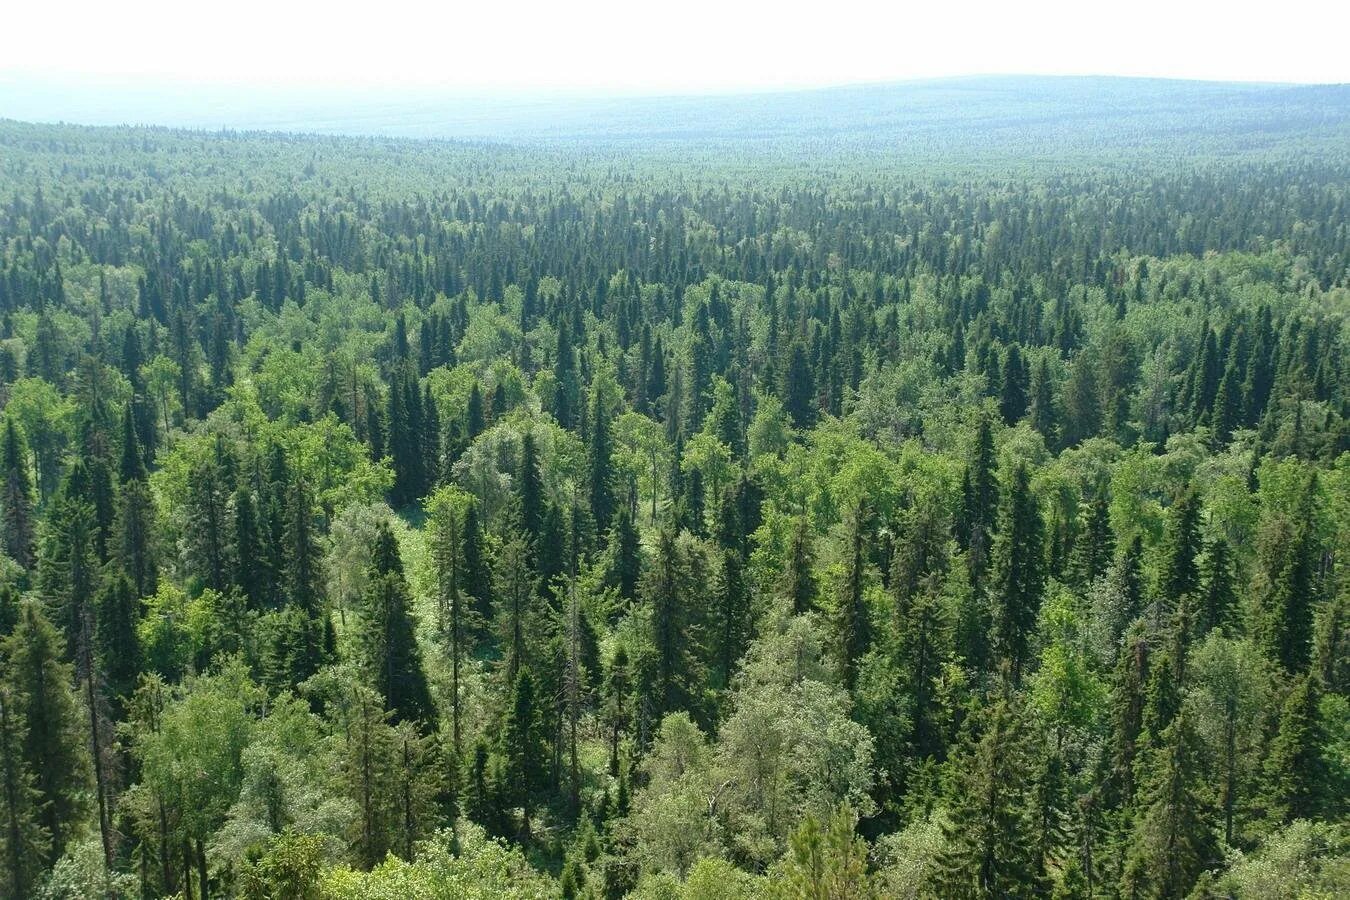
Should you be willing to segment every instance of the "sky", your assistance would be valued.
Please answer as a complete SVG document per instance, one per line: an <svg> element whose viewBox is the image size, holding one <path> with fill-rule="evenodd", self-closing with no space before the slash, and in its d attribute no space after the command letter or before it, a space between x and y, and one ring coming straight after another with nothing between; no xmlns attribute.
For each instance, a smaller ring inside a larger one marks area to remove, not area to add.
<svg viewBox="0 0 1350 900"><path fill-rule="evenodd" d="M181 0L15 2L0 17L7 35L0 74L21 79L314 88L432 89L469 94L498 92L689 93L789 88L973 74L1096 74L1287 82L1350 82L1350 57L1343 42L1350 31L1350 3L1343 0L1284 0L1269 2L1193 0L1003 0L835 0L756 2L729 0L556 0L550 3L509 0L410 2L403 0L229 0L223 3L186 3Z"/></svg>

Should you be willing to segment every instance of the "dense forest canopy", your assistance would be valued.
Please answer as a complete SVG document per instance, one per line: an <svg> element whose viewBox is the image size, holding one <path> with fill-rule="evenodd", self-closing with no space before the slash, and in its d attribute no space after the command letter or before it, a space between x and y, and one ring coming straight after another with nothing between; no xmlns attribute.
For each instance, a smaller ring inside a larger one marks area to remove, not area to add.
<svg viewBox="0 0 1350 900"><path fill-rule="evenodd" d="M1327 87L995 82L918 89L888 108L870 87L765 100L651 101L620 111L582 107L557 134L504 143L0 123L0 896L17 898L754 897L1333 897L1350 887L1350 453L1350 93Z"/></svg>

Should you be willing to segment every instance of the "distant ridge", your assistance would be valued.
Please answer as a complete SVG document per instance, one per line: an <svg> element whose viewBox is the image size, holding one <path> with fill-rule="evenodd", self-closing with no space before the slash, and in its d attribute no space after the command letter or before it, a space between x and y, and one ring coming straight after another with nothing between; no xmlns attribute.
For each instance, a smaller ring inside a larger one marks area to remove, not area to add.
<svg viewBox="0 0 1350 900"><path fill-rule="evenodd" d="M923 151L1020 148L1028 152L1121 149L1173 141L1179 149L1231 150L1265 149L1289 139L1316 142L1350 140L1350 85L1301 85L1084 76L979 76L732 94L616 96L542 95L456 96L443 91L268 91L222 86L157 86L130 82L97 84L23 81L0 74L0 118L100 125L151 124L213 130L228 129L475 140L531 144L597 144L632 147L693 143L836 144L863 150L888 149Z"/></svg>

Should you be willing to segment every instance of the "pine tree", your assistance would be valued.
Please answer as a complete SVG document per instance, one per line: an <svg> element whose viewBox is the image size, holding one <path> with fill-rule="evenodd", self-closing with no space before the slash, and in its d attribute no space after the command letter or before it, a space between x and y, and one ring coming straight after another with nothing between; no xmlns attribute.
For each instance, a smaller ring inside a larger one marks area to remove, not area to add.
<svg viewBox="0 0 1350 900"><path fill-rule="evenodd" d="M721 569L715 593L718 622L718 655L723 683L729 684L736 664L748 648L752 627L749 596L744 576L743 563L739 554L733 550L724 550L721 556Z"/></svg>
<svg viewBox="0 0 1350 900"><path fill-rule="evenodd" d="M1184 711L1177 716L1161 735L1160 745L1150 756L1144 777L1141 802L1142 812L1134 827L1121 890L1124 896L1168 898L1186 896L1201 874L1220 858L1208 806L1200 794L1199 786L1203 783L1199 742Z"/></svg>
<svg viewBox="0 0 1350 900"><path fill-rule="evenodd" d="M4 478L3 493L0 497L0 512L3 524L4 552L24 569L30 569L34 562L33 550L35 533L32 483L29 470L27 447L11 415L5 419L5 436L0 465Z"/></svg>
<svg viewBox="0 0 1350 900"><path fill-rule="evenodd" d="M1010 664L1014 683L1019 683L1030 649L1031 639L1037 619L1046 577L1043 556L1043 527L1037 502L1030 490L1028 475L1024 466L1020 465L1015 471L1006 499L999 536L995 548L995 584L994 645Z"/></svg>

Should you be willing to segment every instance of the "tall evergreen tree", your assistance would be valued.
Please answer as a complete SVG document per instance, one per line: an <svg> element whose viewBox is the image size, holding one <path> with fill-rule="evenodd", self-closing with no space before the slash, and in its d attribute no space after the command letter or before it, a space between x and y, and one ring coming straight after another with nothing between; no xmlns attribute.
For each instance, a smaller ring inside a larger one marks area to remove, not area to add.
<svg viewBox="0 0 1350 900"><path fill-rule="evenodd" d="M959 785L950 812L950 824L943 828L947 843L938 860L937 891L945 897L1034 897L1043 890L1037 879L1035 828L1030 816L1032 793L1032 762L1028 735L1020 711L1008 700L998 700L983 713L979 736L973 736L954 768Z"/></svg>
<svg viewBox="0 0 1350 900"><path fill-rule="evenodd" d="M1131 835L1130 850L1122 881L1121 891L1124 896L1168 898L1186 896L1202 873L1220 859L1209 808L1200 791L1202 780L1199 741L1187 716L1181 712L1161 735L1160 745L1147 760L1141 802L1142 812Z"/></svg>
<svg viewBox="0 0 1350 900"><path fill-rule="evenodd" d="M7 416L5 422L5 434L0 466L4 480L3 493L0 497L0 514L3 518L4 553L25 569L31 568L34 562L33 554L35 529L32 482L30 477L27 448L12 416Z"/></svg>
<svg viewBox="0 0 1350 900"><path fill-rule="evenodd" d="M1043 527L1038 504L1030 489L1028 475L1024 466L1019 465L1014 472L1001 517L1001 526L994 552L995 580L994 646L1010 664L1014 683L1020 681L1029 653L1046 577L1043 556Z"/></svg>
<svg viewBox="0 0 1350 900"><path fill-rule="evenodd" d="M1162 601L1168 608L1176 604L1182 596L1197 597L1200 586L1200 579L1197 561L1202 545L1199 531L1200 501L1195 489L1188 487L1179 495L1170 512L1163 541L1161 571L1159 586Z"/></svg>
<svg viewBox="0 0 1350 900"><path fill-rule="evenodd" d="M835 616L840 673L844 684L851 692L856 685L859 664L871 644L871 626L865 596L865 562L867 551L864 532L867 515L865 507L861 504L852 513L847 528L845 566L840 584Z"/></svg>
<svg viewBox="0 0 1350 900"><path fill-rule="evenodd" d="M694 650L696 640L688 564L685 553L672 529L665 528L657 536L656 550L651 567L644 575L641 594L650 608L651 638L654 656L649 702L658 720L665 713L693 707L702 683Z"/></svg>
<svg viewBox="0 0 1350 900"><path fill-rule="evenodd" d="M39 824L50 840L49 853L42 858L46 866L61 856L83 823L88 804L88 764L76 700L70 687L75 680L71 666L63 662L64 644L58 632L44 616L35 600L22 604L19 621L0 655L6 662L5 683L18 718L27 725L22 754L26 770L34 775L33 785L37 792Z"/></svg>
<svg viewBox="0 0 1350 900"><path fill-rule="evenodd" d="M42 795L36 784L35 773L28 768L24 753L27 737L27 728L12 691L7 684L0 683L0 853L3 857L5 874L3 880L8 895L18 900L33 895L43 870L43 861L50 858L49 835L42 825Z"/></svg>
<svg viewBox="0 0 1350 900"><path fill-rule="evenodd" d="M594 389L590 418L591 433L588 448L588 482L590 509L597 527L603 533L614 520L615 504L611 456L612 452L609 415L602 391L598 386Z"/></svg>
<svg viewBox="0 0 1350 900"><path fill-rule="evenodd" d="M791 540L784 575L784 594L790 602L794 614L800 615L815 608L816 582L813 572L814 560L809 522L805 515L798 516Z"/></svg>
<svg viewBox="0 0 1350 900"><path fill-rule="evenodd" d="M1281 706L1276 734L1271 742L1265 763L1265 804L1272 818L1277 822L1286 823L1298 818L1313 819L1322 811L1327 793L1328 771L1324 755L1324 735L1319 707L1320 693L1315 679L1307 675L1299 675L1294 681Z"/></svg>
<svg viewBox="0 0 1350 900"><path fill-rule="evenodd" d="M364 599L365 621L363 633L363 657L376 691L384 697L395 722L412 721L427 729L435 729L436 717L416 635L411 595L404 574L396 539L387 522L380 522L377 528L367 589Z"/></svg>

